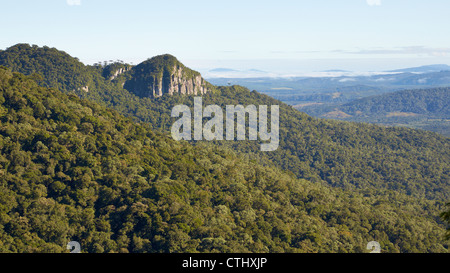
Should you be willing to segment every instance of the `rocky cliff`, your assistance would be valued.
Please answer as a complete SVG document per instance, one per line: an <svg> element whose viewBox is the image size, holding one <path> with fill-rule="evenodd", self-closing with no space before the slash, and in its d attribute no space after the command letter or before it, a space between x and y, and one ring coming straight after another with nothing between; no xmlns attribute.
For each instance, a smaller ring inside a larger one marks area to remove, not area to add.
<svg viewBox="0 0 450 273"><path fill-rule="evenodd" d="M109 80L111 81L115 79L120 75L132 69L132 65L117 62L108 65L103 68L103 70L102 74L104 78Z"/></svg>
<svg viewBox="0 0 450 273"><path fill-rule="evenodd" d="M5 50L0 50L0 65L8 67L13 71L29 75L37 73L43 76L39 79L35 78L41 86L56 88L64 92L75 92L81 96L88 94L95 94L112 88L111 82L116 87L122 87L141 97L159 97L165 94L171 95L176 93L201 95L214 89L213 85L204 80L199 73L186 67L173 56L168 54L156 56L134 66L120 61L103 65L100 62L92 66L86 66L76 58L55 48L32 46L28 44L17 44ZM105 82L101 83L103 78Z"/></svg>
<svg viewBox="0 0 450 273"><path fill-rule="evenodd" d="M174 93L202 95L211 90L211 85L201 77L201 74L186 67L173 56L168 54L160 55L147 60L132 68L128 77L124 84L124 88L133 93L141 97L159 97L165 94L173 95Z"/></svg>
<svg viewBox="0 0 450 273"><path fill-rule="evenodd" d="M126 72L132 67L129 66L125 66L127 67L122 67L118 68L110 77L109 80L113 80L118 77L117 76Z"/></svg>

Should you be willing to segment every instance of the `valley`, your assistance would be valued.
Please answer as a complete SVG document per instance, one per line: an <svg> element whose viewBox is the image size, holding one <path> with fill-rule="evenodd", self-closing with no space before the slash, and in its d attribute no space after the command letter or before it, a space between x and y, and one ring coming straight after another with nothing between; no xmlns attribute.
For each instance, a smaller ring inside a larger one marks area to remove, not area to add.
<svg viewBox="0 0 450 273"><path fill-rule="evenodd" d="M339 119L348 121L373 123L388 126L400 126L433 131L450 137L450 126L449 122L448 105L444 107L443 112L428 113L426 109L415 109L411 112L402 110L417 102L420 107L424 102L419 102L415 95L424 100L448 102L448 86L450 86L450 67L445 65L431 65L426 66L379 72L359 73L337 70L322 72L323 76L307 77L296 77L214 78L207 79L213 83L222 85L233 84L238 84L253 90L257 90L274 98L293 106L293 107L310 115L321 118ZM370 101L371 112L352 111L350 105L361 105ZM390 111L375 111L377 107L383 107L389 105ZM404 95L414 89L416 94ZM401 97L403 101L399 102L397 97ZM395 100L395 105L390 101Z"/></svg>

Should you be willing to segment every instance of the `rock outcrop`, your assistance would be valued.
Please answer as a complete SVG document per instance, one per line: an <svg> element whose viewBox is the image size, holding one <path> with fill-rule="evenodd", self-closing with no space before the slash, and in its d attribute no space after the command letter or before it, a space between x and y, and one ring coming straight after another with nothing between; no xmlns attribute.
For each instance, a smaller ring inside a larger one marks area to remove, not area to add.
<svg viewBox="0 0 450 273"><path fill-rule="evenodd" d="M104 78L109 80L112 81L118 77L120 75L132 69L132 65L117 62L108 65L103 68L103 70L102 74Z"/></svg>
<svg viewBox="0 0 450 273"><path fill-rule="evenodd" d="M124 73L131 69L131 66L124 66L119 68L110 76L109 80L113 80L119 76L119 75Z"/></svg>
<svg viewBox="0 0 450 273"><path fill-rule="evenodd" d="M165 94L172 95L176 93L200 95L204 94L210 90L211 85L201 77L200 73L187 68L174 57L167 54L151 58L132 68L130 72L131 76L125 81L124 88L141 97L159 97Z"/></svg>

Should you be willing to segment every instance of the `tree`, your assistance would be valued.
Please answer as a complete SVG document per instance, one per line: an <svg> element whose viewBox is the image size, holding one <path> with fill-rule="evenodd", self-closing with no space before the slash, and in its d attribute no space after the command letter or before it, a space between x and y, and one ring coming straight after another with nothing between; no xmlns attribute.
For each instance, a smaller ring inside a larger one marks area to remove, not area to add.
<svg viewBox="0 0 450 273"><path fill-rule="evenodd" d="M445 212L442 213L441 216L443 220L447 222L447 224L449 224L450 226L450 203L446 203L448 204L445 206L449 207L449 210ZM446 239L449 240L450 240L450 227L448 227L447 230Z"/></svg>

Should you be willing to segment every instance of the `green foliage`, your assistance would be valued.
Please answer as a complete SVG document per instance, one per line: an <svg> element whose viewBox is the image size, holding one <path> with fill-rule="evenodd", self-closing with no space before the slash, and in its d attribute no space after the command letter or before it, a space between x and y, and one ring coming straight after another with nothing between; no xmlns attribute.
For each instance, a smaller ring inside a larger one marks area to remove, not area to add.
<svg viewBox="0 0 450 273"><path fill-rule="evenodd" d="M406 112L420 114L426 114L433 115L437 117L450 117L450 88L433 88L429 89L405 90L361 99L354 102L345 104L344 107L345 111L351 114L355 114L359 111L365 114L372 115L381 115L393 112Z"/></svg>
<svg viewBox="0 0 450 273"><path fill-rule="evenodd" d="M139 64L132 69L127 77L127 79L124 83L124 88L140 97L153 97L153 90L158 89L164 90L165 87L173 80L172 75L185 79L192 79L196 77L200 77L200 73L192 70L186 67L173 56L168 54L164 54L149 59ZM180 71L181 75L178 75L178 71ZM162 91L165 93L168 91Z"/></svg>
<svg viewBox="0 0 450 273"><path fill-rule="evenodd" d="M326 117L328 113L338 110L346 114L340 119L348 121L367 122L388 125L406 126L412 128L422 129L437 132L446 136L450 136L450 88L442 88L437 88L410 90L405 90L373 96L367 97L349 102L341 105L321 106L308 106L299 109L313 116Z"/></svg>
<svg viewBox="0 0 450 273"><path fill-rule="evenodd" d="M77 59L72 57L66 53L53 48L45 47L39 47L35 45L31 46L27 44L18 44L0 52L0 65L6 66L14 71L19 71L24 74L28 75L37 74L41 75L42 77L37 76L41 85L47 87L53 87L65 92L76 91L90 84L92 80L92 76L88 68Z"/></svg>
<svg viewBox="0 0 450 273"><path fill-rule="evenodd" d="M450 225L450 203L447 203L448 210L441 213L441 215L440 215L444 221L445 221ZM447 229L446 239L449 240L450 240L450 226Z"/></svg>
<svg viewBox="0 0 450 273"><path fill-rule="evenodd" d="M374 239L380 242L384 250L391 252L445 252L449 247L440 240L445 229L431 216L438 213L441 202L420 200L389 191L348 194L344 191L311 183L275 168L260 165L226 148L215 148L205 143L198 143L199 149L185 142L176 142L167 135L154 132L145 124L137 124L113 111L72 95L65 95L54 90L38 87L34 81L23 76L0 69L0 106L8 112L0 120L0 205L0 251L5 252L63 252L69 240L79 241L86 252L364 252L366 243Z"/></svg>
<svg viewBox="0 0 450 273"><path fill-rule="evenodd" d="M364 252L367 242L377 240L386 252L448 252L448 245L443 239L445 227L439 218L449 197L449 139L433 133L401 128L393 128L313 118L269 97L239 86L213 87L211 92L203 96L203 104L232 105L280 105L280 146L275 152L259 152L259 141L176 142L167 134L174 119L170 117L170 110L177 104L193 105L193 97L175 94L154 99L136 96L123 88L125 82L133 77L133 73L125 73L112 80L108 77L116 72L114 67L83 66L89 81L89 93L76 88L73 95L64 95L55 90L38 87L58 87L59 81L47 80L61 77L63 93L73 93L71 76L60 72L59 67L47 68L45 63L47 51L37 48L41 55L32 65L27 60L27 46L15 46L23 51L11 56L10 49L0 52L0 64L7 65L20 62L22 66L13 66L12 70L31 74L24 67L31 67L45 76L32 79L1 68L0 90L0 251L11 252L65 251L65 243L71 240L81 241L83 250L91 252Z"/></svg>
<svg viewBox="0 0 450 273"><path fill-rule="evenodd" d="M131 65L118 62L116 62L111 64L104 66L106 67L101 67L102 69L102 76L106 79L112 80L118 76L119 74L118 72L121 71L120 75L122 73L123 73L131 69L132 67Z"/></svg>
<svg viewBox="0 0 450 273"><path fill-rule="evenodd" d="M273 165L292 172L298 177L321 183L324 182L332 186L352 190L372 188L393 190L420 198L435 199L445 201L450 198L449 147L449 139L432 132L418 131L400 127L386 128L374 125L327 120L313 118L292 108L292 107L266 96L239 86L217 87L214 93L203 95L203 105L217 104L224 109L225 105L280 105L280 146L275 152L259 152L259 142L251 141L215 141L213 145L221 145L249 155L263 164ZM134 117L138 121L149 122L155 130L169 131L175 119L170 117L170 111L177 104L193 105L193 96L165 96L155 99L125 99L112 106L123 113Z"/></svg>

